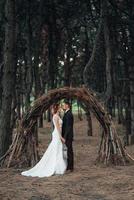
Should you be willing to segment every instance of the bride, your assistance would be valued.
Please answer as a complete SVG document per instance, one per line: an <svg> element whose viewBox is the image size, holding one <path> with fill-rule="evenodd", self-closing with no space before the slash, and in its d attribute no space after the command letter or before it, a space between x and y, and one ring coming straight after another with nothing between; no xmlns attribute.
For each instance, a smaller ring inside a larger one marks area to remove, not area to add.
<svg viewBox="0 0 134 200"><path fill-rule="evenodd" d="M67 165L67 161L63 156L63 144L65 141L63 137L61 136L62 122L62 121L59 115L59 104L54 104L52 107L51 111L53 116L52 120L54 127L54 129L52 133L52 140L43 156L39 162L32 168L27 171L22 172L21 175L27 176L38 177L47 177L51 176L55 174L64 174L65 170L66 172Z"/></svg>

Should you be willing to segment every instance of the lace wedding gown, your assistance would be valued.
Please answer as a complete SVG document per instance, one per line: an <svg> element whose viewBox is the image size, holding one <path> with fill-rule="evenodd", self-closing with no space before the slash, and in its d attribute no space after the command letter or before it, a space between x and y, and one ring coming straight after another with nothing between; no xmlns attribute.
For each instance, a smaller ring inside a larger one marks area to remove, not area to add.
<svg viewBox="0 0 134 200"><path fill-rule="evenodd" d="M51 176L55 174L64 174L65 171L67 167L67 159L66 161L63 157L63 145L60 138L58 130L56 126L56 121L58 120L59 123L62 127L62 121L58 114L54 114L53 118L54 130L52 133L52 140L43 156L39 162L32 168L28 170L21 173L21 174L25 176L40 177L47 177Z"/></svg>

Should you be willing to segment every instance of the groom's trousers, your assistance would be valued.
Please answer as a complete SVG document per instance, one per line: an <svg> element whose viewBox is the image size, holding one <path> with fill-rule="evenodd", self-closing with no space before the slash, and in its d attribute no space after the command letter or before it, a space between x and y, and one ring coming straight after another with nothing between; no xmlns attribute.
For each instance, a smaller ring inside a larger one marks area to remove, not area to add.
<svg viewBox="0 0 134 200"><path fill-rule="evenodd" d="M66 141L67 151L67 157L68 155L67 161L68 165L67 166L67 170L73 170L74 166L74 160L73 149L72 142L74 141L70 140L68 140Z"/></svg>

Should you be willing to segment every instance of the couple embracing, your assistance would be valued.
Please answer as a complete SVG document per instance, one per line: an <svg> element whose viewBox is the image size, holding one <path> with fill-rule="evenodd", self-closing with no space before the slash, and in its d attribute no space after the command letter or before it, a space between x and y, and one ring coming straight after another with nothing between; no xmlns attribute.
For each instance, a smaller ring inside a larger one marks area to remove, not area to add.
<svg viewBox="0 0 134 200"><path fill-rule="evenodd" d="M62 120L60 116L60 108L59 104L55 104L53 105L51 110L52 114L52 120L54 127L54 129L52 133L52 140L49 145L46 151L39 162L32 168L28 170L21 173L21 174L25 176L40 177L47 177L51 176L55 174L64 174L67 169L68 172L72 172L74 167L73 146L72 147L73 137L73 126L74 120L73 115L70 108L71 108L69 101L64 101L63 108L65 112L65 113ZM67 155L65 158L63 150L65 146L67 149Z"/></svg>

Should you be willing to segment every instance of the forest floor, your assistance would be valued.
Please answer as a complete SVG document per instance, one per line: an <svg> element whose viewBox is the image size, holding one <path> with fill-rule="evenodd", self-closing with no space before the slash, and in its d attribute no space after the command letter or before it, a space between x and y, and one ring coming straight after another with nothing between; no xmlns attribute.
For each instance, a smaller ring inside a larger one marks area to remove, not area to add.
<svg viewBox="0 0 134 200"><path fill-rule="evenodd" d="M95 165L95 160L97 156L97 152L99 144L100 138L100 127L97 121L93 117L93 132L94 136L92 137L87 136L87 123L85 119L82 121L75 120L75 135L74 146L75 164L75 168L74 172L69 174L65 174L62 176L58 176L58 175L47 178L39 178L25 177L20 175L22 170L16 169L0 169L0 200L127 200L134 200L134 165L129 166L107 167ZM39 133L40 143L40 151L42 155L50 141L50 124L47 123L44 129L40 129L40 135ZM127 148L129 152L134 158L134 145ZM122 134L123 128L116 124L117 129L120 134Z"/></svg>

